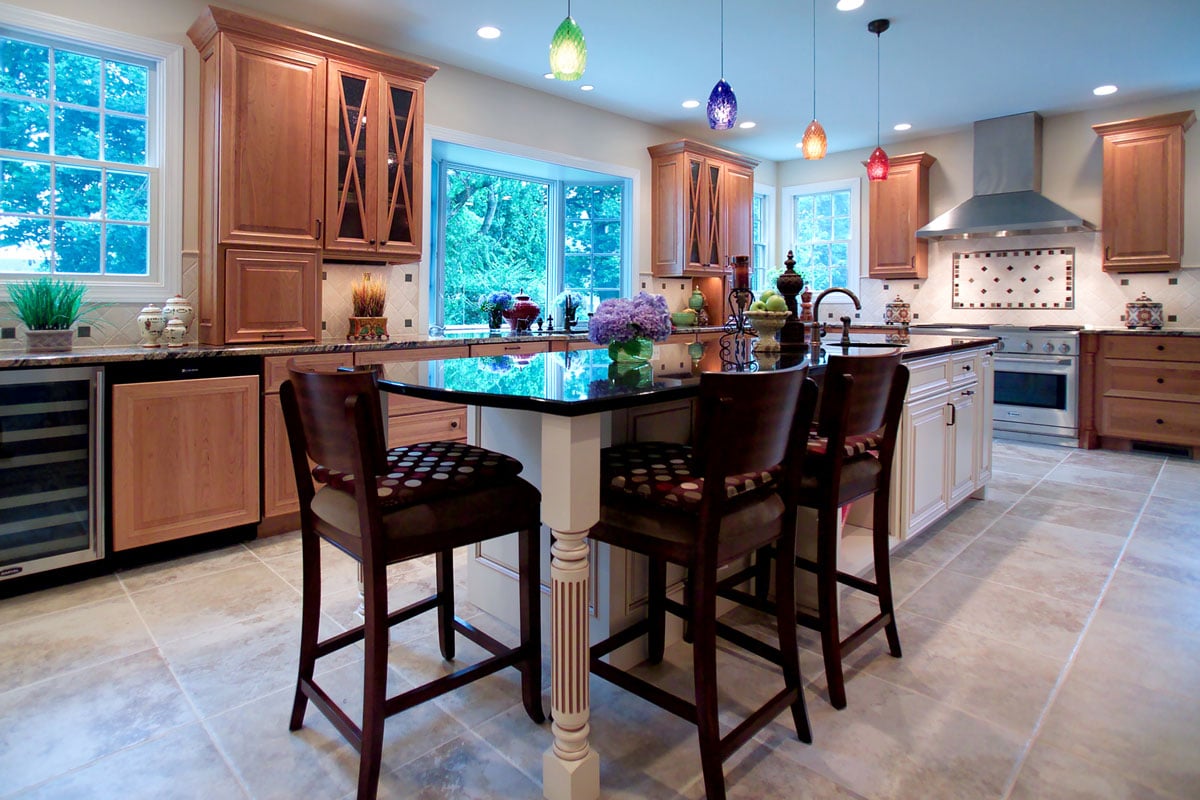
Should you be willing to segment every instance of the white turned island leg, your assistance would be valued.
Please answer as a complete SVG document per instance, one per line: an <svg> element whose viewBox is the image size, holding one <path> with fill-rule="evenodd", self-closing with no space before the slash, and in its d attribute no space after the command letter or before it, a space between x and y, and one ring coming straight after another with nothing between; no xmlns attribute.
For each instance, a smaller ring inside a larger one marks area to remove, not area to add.
<svg viewBox="0 0 1200 800"><path fill-rule="evenodd" d="M556 537L551 552L551 695L553 744L543 757L543 794L550 800L595 800L599 795L599 757L589 744L589 566L587 533L599 517L599 477L600 415L563 417L546 414L542 418L542 519Z"/></svg>

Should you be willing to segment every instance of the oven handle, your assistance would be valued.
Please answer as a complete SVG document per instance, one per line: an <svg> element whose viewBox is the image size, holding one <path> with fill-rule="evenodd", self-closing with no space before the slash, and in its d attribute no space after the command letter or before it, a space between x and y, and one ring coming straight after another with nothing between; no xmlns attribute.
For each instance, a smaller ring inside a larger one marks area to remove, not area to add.
<svg viewBox="0 0 1200 800"><path fill-rule="evenodd" d="M1024 355L1026 356L1012 357L996 356L994 363L997 367L1001 364L1007 364L1019 366L1023 364L1037 364L1070 367L1074 364L1074 360L1070 358L1062 358L1050 356Z"/></svg>

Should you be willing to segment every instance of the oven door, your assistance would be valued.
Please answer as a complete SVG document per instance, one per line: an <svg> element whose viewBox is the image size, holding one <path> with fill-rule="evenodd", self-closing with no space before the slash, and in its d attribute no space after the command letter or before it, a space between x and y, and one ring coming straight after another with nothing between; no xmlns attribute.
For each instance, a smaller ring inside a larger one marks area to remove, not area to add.
<svg viewBox="0 0 1200 800"><path fill-rule="evenodd" d="M1000 431L1039 434L1076 439L1078 435L1078 365L1076 357L1029 355L998 355L995 360L994 395L994 429Z"/></svg>

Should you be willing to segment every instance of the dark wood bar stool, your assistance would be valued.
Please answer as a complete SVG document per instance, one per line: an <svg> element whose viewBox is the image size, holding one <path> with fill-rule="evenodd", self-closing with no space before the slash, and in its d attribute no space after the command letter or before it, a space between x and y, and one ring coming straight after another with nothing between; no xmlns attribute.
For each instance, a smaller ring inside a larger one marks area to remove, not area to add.
<svg viewBox="0 0 1200 800"><path fill-rule="evenodd" d="M751 374L706 373L701 377L697 447L659 442L633 443L601 451L602 498L600 520L590 533L593 539L641 553L649 558L648 618L591 647L591 672L697 725L705 789L709 800L726 797L722 762L788 707L801 741L812 742L802 690L795 625L794 582L795 513L807 431L813 416L817 388L803 369ZM782 560L777 573L779 650L716 621L716 577L718 569L775 542ZM717 704L716 639L718 635L781 665L785 687L725 736L720 736ZM605 655L645 635L648 639L649 661L658 664L663 659L665 618L667 610L690 622L693 642L694 703L673 695L602 660ZM684 604L666 598L666 563L684 565L689 573Z"/></svg>
<svg viewBox="0 0 1200 800"><path fill-rule="evenodd" d="M303 574L300 662L290 729L299 730L310 699L360 753L358 799L376 797L386 718L510 666L521 670L524 709L535 722L542 723L538 556L540 492L518 475L523 465L502 454L456 442L432 442L385 450L380 397L374 371L319 373L293 370L280 391L301 506ZM519 531L520 645L508 647L454 615L452 549ZM437 613L442 657L453 659L457 632L493 654L487 659L392 697L386 697L389 627L435 609ZM318 636L321 593L320 543L322 538L360 562L363 576L365 624L321 641ZM365 641L363 712L360 728L313 678L315 660L361 640ZM386 567L395 563L436 553L436 594L388 614ZM324 486L314 491L314 478ZM319 465L310 470L309 458Z"/></svg>

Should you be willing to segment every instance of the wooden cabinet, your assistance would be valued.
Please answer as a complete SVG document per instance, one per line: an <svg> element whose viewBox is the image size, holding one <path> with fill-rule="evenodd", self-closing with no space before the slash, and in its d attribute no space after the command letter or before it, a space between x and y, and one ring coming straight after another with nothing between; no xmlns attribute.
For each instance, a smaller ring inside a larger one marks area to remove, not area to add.
<svg viewBox="0 0 1200 800"><path fill-rule="evenodd" d="M112 393L112 446L110 463L113 549L119 551L259 521L259 376L238 376L114 385Z"/></svg>
<svg viewBox="0 0 1200 800"><path fill-rule="evenodd" d="M928 270L928 241L916 237L915 232L929 221L929 168L936 159L925 152L891 157L888 178L883 181L870 181L869 188L870 235L869 240L869 277L879 279L926 278Z"/></svg>
<svg viewBox="0 0 1200 800"><path fill-rule="evenodd" d="M754 171L757 161L725 150L689 140L681 140L648 148L652 162L652 271L655 276L704 276L724 273L733 255L750 255Z"/></svg>
<svg viewBox="0 0 1200 800"><path fill-rule="evenodd" d="M1082 441L1088 446L1100 445L1116 449L1129 449L1135 441L1190 448L1193 455L1200 451L1200 338L1146 334L1100 334L1084 336L1082 346L1086 368L1081 370L1081 393L1092 398L1091 404L1084 404L1080 422Z"/></svg>
<svg viewBox="0 0 1200 800"><path fill-rule="evenodd" d="M421 257L423 133L423 105L424 81L430 74L422 70L410 77L391 75L367 68L331 61L329 67L328 98L328 147L326 169L325 251L332 257L342 254L386 256L393 261L416 261Z"/></svg>
<svg viewBox="0 0 1200 800"><path fill-rule="evenodd" d="M1092 129L1103 138L1102 234L1104 247L1103 270L1115 272L1167 271L1180 268L1183 239L1184 134L1195 121L1195 112L1189 111L1097 125Z"/></svg>
<svg viewBox="0 0 1200 800"><path fill-rule="evenodd" d="M353 357L349 352L268 357L263 359L262 438L261 450L262 464L262 521L259 527L259 536L299 528L299 503L289 444L279 394L280 385L288 376L288 363L294 361L298 367L333 371L339 367L353 365Z"/></svg>
<svg viewBox="0 0 1200 800"><path fill-rule="evenodd" d="M224 286L225 301L221 310L224 328L223 340L228 343L255 342L275 340L311 340L317 337L320 326L320 270L319 257L317 252L225 249Z"/></svg>
<svg viewBox="0 0 1200 800"><path fill-rule="evenodd" d="M425 400L391 393L384 395L387 419L387 442L389 447L428 441L466 441L468 436L466 405ZM422 371L429 368L425 362L432 360L460 358L467 357L475 346L454 346L361 352L355 355L355 365L384 365L388 379L418 381Z"/></svg>
<svg viewBox="0 0 1200 800"><path fill-rule="evenodd" d="M203 344L264 340L311 341L319 336L321 256L409 262L420 258L424 82L436 69L369 48L209 6L187 32L200 54L200 204L198 336ZM229 249L269 248L276 262L290 262L271 277L269 299L245 296L251 287L230 279L239 273L230 267Z"/></svg>

